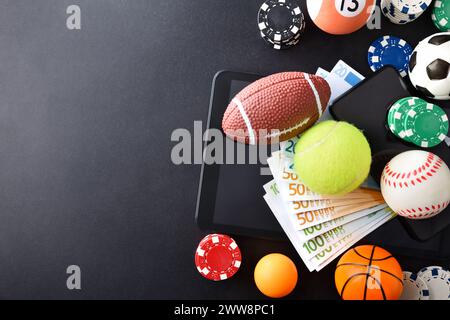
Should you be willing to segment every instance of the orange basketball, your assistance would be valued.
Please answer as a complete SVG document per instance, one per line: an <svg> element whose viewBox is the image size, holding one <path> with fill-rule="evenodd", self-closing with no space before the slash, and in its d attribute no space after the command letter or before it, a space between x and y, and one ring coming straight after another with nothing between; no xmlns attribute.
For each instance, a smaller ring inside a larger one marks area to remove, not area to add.
<svg viewBox="0 0 450 320"><path fill-rule="evenodd" d="M374 10L375 0L307 0L307 7L309 15L313 21L319 28L328 33L337 35L348 34L356 31L363 27L370 18Z"/></svg>
<svg viewBox="0 0 450 320"><path fill-rule="evenodd" d="M336 268L335 275L335 281L336 287L343 300L397 300L401 295L403 288L403 277L402 270L397 260L387 251L380 247L372 245L362 245L349 250L341 257Z"/></svg>

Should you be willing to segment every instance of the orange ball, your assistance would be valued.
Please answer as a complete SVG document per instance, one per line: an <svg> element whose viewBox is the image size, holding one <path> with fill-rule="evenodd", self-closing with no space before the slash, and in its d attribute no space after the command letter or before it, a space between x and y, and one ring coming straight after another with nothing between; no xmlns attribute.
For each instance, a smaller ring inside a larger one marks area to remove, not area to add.
<svg viewBox="0 0 450 320"><path fill-rule="evenodd" d="M261 259L255 267L254 278L256 285L261 292L265 295L272 298L280 298L286 296L292 292L297 283L298 277L297 268L291 259L284 255L276 253L267 255Z"/></svg>
<svg viewBox="0 0 450 320"><path fill-rule="evenodd" d="M308 13L313 21L319 28L328 33L337 35L348 34L357 31L365 25L371 16L375 6L375 0L307 0Z"/></svg>
<svg viewBox="0 0 450 320"><path fill-rule="evenodd" d="M403 275L402 270L397 260L387 251L377 246L371 245L363 245L349 250L341 257L336 268L335 275L335 285L343 300L397 300L401 295L403 288Z"/></svg>

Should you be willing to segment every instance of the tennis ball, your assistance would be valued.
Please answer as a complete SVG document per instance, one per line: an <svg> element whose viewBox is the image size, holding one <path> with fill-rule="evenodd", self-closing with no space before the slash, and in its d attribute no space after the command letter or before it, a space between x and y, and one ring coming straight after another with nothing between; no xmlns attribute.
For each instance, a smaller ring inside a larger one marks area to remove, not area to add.
<svg viewBox="0 0 450 320"><path fill-rule="evenodd" d="M356 189L368 176L370 170L371 158L371 150L368 142L360 130L349 123L332 121L325 121L316 125L304 133L295 146L294 169L303 183L312 191L321 194L327 194L331 195L348 193Z"/></svg>

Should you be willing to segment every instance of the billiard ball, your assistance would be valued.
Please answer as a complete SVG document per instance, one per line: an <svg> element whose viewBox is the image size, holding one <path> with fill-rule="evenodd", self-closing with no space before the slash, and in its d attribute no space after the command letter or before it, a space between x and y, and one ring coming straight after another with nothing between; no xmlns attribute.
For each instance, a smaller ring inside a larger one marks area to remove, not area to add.
<svg viewBox="0 0 450 320"><path fill-rule="evenodd" d="M318 28L330 34L339 35L348 34L356 31L363 27L367 23L375 9L375 0L307 0L307 6L309 15Z"/></svg>

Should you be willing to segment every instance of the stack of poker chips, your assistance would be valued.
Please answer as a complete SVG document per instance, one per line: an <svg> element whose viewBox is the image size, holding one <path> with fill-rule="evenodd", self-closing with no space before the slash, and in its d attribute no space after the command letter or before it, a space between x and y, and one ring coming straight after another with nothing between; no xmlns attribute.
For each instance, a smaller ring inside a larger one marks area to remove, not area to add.
<svg viewBox="0 0 450 320"><path fill-rule="evenodd" d="M277 50L290 48L298 44L305 29L305 20L304 15L298 4L295 0L268 0L262 4L258 13L258 25L261 37L271 46Z"/></svg>
<svg viewBox="0 0 450 320"><path fill-rule="evenodd" d="M431 5L432 0L381 0L381 8L383 13L392 23L399 24L406 24L415 20L421 16L427 9Z"/></svg>
<svg viewBox="0 0 450 320"><path fill-rule="evenodd" d="M403 271L403 291L399 300L450 300L450 272L444 268L439 266L430 266L421 269L418 273L414 273L407 271Z"/></svg>
<svg viewBox="0 0 450 320"><path fill-rule="evenodd" d="M412 143L420 147L429 148L436 146L446 139L449 129L449 124L448 117L443 109L438 106L416 97L405 97L395 102L388 111L387 124L391 132L398 137L407 142Z"/></svg>
<svg viewBox="0 0 450 320"><path fill-rule="evenodd" d="M432 19L435 25L439 30L444 32L449 31L450 31L450 0L436 0L434 4L433 12L432 15Z"/></svg>

